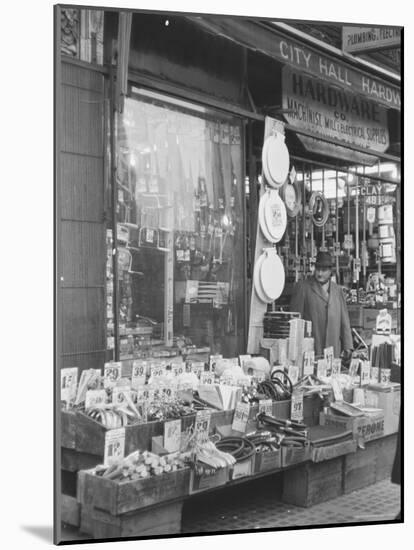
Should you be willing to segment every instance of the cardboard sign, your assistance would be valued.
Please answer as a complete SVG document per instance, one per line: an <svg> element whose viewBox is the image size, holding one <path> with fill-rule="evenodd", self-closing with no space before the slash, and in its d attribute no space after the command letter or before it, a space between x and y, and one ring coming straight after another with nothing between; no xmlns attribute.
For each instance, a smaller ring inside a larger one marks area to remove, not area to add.
<svg viewBox="0 0 414 550"><path fill-rule="evenodd" d="M135 360L132 366L132 370L131 387L135 389L139 386L145 384L148 362L140 360Z"/></svg>
<svg viewBox="0 0 414 550"><path fill-rule="evenodd" d="M113 464L118 462L124 458L125 448L125 428L119 428L115 429L106 431L105 436L104 461L104 466L109 466Z"/></svg>
<svg viewBox="0 0 414 550"><path fill-rule="evenodd" d="M319 378L328 376L327 375L327 363L325 359L319 359L317 363L317 377Z"/></svg>
<svg viewBox="0 0 414 550"><path fill-rule="evenodd" d="M315 374L314 373L314 368L315 354L313 350L309 351L304 351L303 372L304 376L311 375Z"/></svg>
<svg viewBox="0 0 414 550"><path fill-rule="evenodd" d="M360 359L356 358L352 358L351 361L349 369L349 376L352 378L354 378L359 375L358 374L360 362Z"/></svg>
<svg viewBox="0 0 414 550"><path fill-rule="evenodd" d="M332 367L331 376L334 377L340 376L341 372L341 365L342 367L341 359L335 358L334 358L332 363Z"/></svg>
<svg viewBox="0 0 414 550"><path fill-rule="evenodd" d="M327 373L331 375L332 370L332 366L334 358L334 350L333 345L329 347L324 349L324 359L326 360L327 366Z"/></svg>
<svg viewBox="0 0 414 550"><path fill-rule="evenodd" d="M164 447L168 452L172 453L180 450L181 440L181 419L169 421L164 423Z"/></svg>
<svg viewBox="0 0 414 550"><path fill-rule="evenodd" d="M126 393L131 394L131 388L129 387L114 387L112 393L112 403L117 406L126 404L126 399L125 395Z"/></svg>
<svg viewBox="0 0 414 550"><path fill-rule="evenodd" d="M233 430L238 431L244 433L246 429L248 418L249 420L250 408L250 404L248 403L239 402L236 406L233 419L232 428Z"/></svg>
<svg viewBox="0 0 414 550"><path fill-rule="evenodd" d="M105 390L89 390L86 392L85 403L85 409L87 410L91 408L96 408L103 407L106 402L107 394Z"/></svg>
<svg viewBox="0 0 414 550"><path fill-rule="evenodd" d="M204 441L208 439L209 430L211 415L211 411L207 410L201 410L196 413L195 426L196 439L199 441Z"/></svg>
<svg viewBox="0 0 414 550"><path fill-rule="evenodd" d="M291 399L291 420L299 422L303 421L303 391L293 391Z"/></svg>
<svg viewBox="0 0 414 550"><path fill-rule="evenodd" d="M214 373L210 372L202 372L200 376L200 384L203 385L210 385L214 384L215 378Z"/></svg>
<svg viewBox="0 0 414 550"><path fill-rule="evenodd" d="M179 376L185 372L185 365L182 361L181 363L172 363L171 366L171 370L175 376Z"/></svg>
<svg viewBox="0 0 414 550"><path fill-rule="evenodd" d="M204 370L204 362L199 362L193 361L191 365L191 372L195 373L199 379Z"/></svg>
<svg viewBox="0 0 414 550"><path fill-rule="evenodd" d="M148 385L144 386L143 395L144 401L148 403L153 403L154 401L154 392L155 390L153 385L151 384L146 384Z"/></svg>
<svg viewBox="0 0 414 550"><path fill-rule="evenodd" d="M166 368L164 363L153 363L151 366L151 377L154 378L158 378L164 376Z"/></svg>
<svg viewBox="0 0 414 550"><path fill-rule="evenodd" d="M111 387L115 386L116 382L121 378L122 367L120 362L112 362L108 363L105 363L104 370L104 387Z"/></svg>
<svg viewBox="0 0 414 550"><path fill-rule="evenodd" d="M370 376L370 383L379 383L380 379L380 371L379 367L371 367Z"/></svg>
<svg viewBox="0 0 414 550"><path fill-rule="evenodd" d="M259 413L263 413L271 416L273 412L272 401L271 399L261 399L263 400L259 400Z"/></svg>
<svg viewBox="0 0 414 550"><path fill-rule="evenodd" d="M371 366L369 362L364 360L361 364L360 385L363 386L368 385L370 382Z"/></svg>
<svg viewBox="0 0 414 550"><path fill-rule="evenodd" d="M210 371L214 372L215 370L216 362L222 359L224 357L220 354L215 354L217 355L211 355L209 361L209 367Z"/></svg>
<svg viewBox="0 0 414 550"><path fill-rule="evenodd" d="M78 371L78 367L74 367L68 368L61 369L61 401L65 401L68 403L76 398L77 389Z"/></svg>

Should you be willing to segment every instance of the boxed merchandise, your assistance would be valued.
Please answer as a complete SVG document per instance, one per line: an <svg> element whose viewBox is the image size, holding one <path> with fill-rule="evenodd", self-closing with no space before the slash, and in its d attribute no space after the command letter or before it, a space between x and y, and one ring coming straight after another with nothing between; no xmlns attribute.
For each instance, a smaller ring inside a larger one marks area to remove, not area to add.
<svg viewBox="0 0 414 550"><path fill-rule="evenodd" d="M234 480L250 476L254 473L255 463L255 454L249 458L245 460L236 463L233 467L230 472L230 480Z"/></svg>
<svg viewBox="0 0 414 550"><path fill-rule="evenodd" d="M372 384L365 389L365 405L371 407L383 409L384 413L384 435L388 435L397 432L400 412L401 394L401 388L399 383L392 383L386 385L376 384Z"/></svg>
<svg viewBox="0 0 414 550"><path fill-rule="evenodd" d="M282 464L282 453L281 448L274 451L268 451L260 453L257 453L255 458L254 473L258 473L265 472L281 468Z"/></svg>
<svg viewBox="0 0 414 550"><path fill-rule="evenodd" d="M197 474L194 470L191 470L189 486L189 494L193 494L220 486L226 484L229 480L229 469L230 468L226 467L215 470L215 472L209 474L205 473L201 474Z"/></svg>
<svg viewBox="0 0 414 550"><path fill-rule="evenodd" d="M320 425L331 425L341 427L345 430L351 430L356 438L362 438L363 441L369 441L383 437L385 420L383 412L379 412L374 415L366 415L355 417L349 417L343 416L329 412L320 412Z"/></svg>

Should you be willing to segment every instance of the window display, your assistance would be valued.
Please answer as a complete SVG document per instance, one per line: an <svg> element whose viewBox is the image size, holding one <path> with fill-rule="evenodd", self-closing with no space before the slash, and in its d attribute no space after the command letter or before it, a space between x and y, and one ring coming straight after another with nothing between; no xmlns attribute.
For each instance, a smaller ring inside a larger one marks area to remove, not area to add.
<svg viewBox="0 0 414 550"><path fill-rule="evenodd" d="M244 350L244 275L243 180L243 140L241 123L236 119L134 88L131 97L126 99L123 113L118 115L116 122L117 247L118 269L120 359L177 355L183 345L207 353L238 354ZM113 322L108 316L108 344L113 336ZM111 257L108 253L108 278L111 276ZM108 313L112 306L108 302Z"/></svg>

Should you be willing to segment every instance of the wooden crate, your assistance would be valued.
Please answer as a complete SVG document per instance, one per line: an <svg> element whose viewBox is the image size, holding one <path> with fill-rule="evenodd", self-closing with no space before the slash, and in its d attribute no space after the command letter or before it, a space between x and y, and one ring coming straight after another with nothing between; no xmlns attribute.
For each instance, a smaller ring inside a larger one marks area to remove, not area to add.
<svg viewBox="0 0 414 550"><path fill-rule="evenodd" d="M365 449L358 448L356 452L345 456L344 459L343 485L344 493L346 494L370 485L376 482L376 465L378 450L378 448L381 444L381 440L375 440L370 442L365 443Z"/></svg>
<svg viewBox="0 0 414 550"><path fill-rule="evenodd" d="M105 511L115 516L134 511L170 500L182 498L189 493L190 468L177 471L134 481L117 482L94 475L90 472L80 472L78 478L78 501L84 506Z"/></svg>
<svg viewBox="0 0 414 550"><path fill-rule="evenodd" d="M218 469L215 474L211 475L197 475L192 469L191 471L189 487L189 495L197 493L211 489L221 486L225 484L229 481L230 471L228 467Z"/></svg>
<svg viewBox="0 0 414 550"><path fill-rule="evenodd" d="M342 494L342 457L318 463L309 462L285 471L283 479L283 491L282 500L287 503L299 506L308 507L337 497Z"/></svg>
<svg viewBox="0 0 414 550"><path fill-rule="evenodd" d="M325 446L317 447L312 446L311 456L312 462L320 462L333 459L334 458L356 452L357 444L355 440L351 440L343 442Z"/></svg>
<svg viewBox="0 0 414 550"><path fill-rule="evenodd" d="M311 452L310 445L308 444L303 447L286 447L282 446L281 450L282 452L281 456L282 462L281 461L282 467L286 467L301 463L310 460L311 456Z"/></svg>
<svg viewBox="0 0 414 550"><path fill-rule="evenodd" d="M378 443L377 449L376 472L376 481L379 481L390 478L396 452L398 434L392 434L381 439Z"/></svg>
<svg viewBox="0 0 414 550"><path fill-rule="evenodd" d="M133 537L151 537L159 535L164 535L179 534L181 531L181 522L183 501L176 501L174 502L164 503L157 506L119 515L113 515L105 511L96 508L86 507L82 507L80 532L91 535L94 539L118 538Z"/></svg>
<svg viewBox="0 0 414 550"><path fill-rule="evenodd" d="M68 495L62 494L61 497L61 522L72 526L79 527L80 523L80 506L76 498Z"/></svg>

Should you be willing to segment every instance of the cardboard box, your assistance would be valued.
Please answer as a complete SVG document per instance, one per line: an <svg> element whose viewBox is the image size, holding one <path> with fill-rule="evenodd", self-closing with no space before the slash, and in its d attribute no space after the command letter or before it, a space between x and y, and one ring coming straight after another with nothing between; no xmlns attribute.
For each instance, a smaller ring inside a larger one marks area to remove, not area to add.
<svg viewBox="0 0 414 550"><path fill-rule="evenodd" d="M311 449L310 444L307 444L303 447L294 447L282 446L282 467L287 467L296 464L300 463L305 462L311 459Z"/></svg>
<svg viewBox="0 0 414 550"><path fill-rule="evenodd" d="M339 456L345 455L356 452L357 444L355 440L350 440L334 444L318 447L310 446L312 447L311 454L311 458L312 462L320 462L333 459Z"/></svg>
<svg viewBox="0 0 414 550"><path fill-rule="evenodd" d="M385 418L383 412L379 413L374 416L349 417L337 415L328 412L328 413L320 412L320 425L332 425L342 427L345 431L352 430L356 439L362 438L363 441L369 441L380 438L384 436Z"/></svg>
<svg viewBox="0 0 414 550"><path fill-rule="evenodd" d="M258 473L270 471L282 468L282 454L281 449L274 451L269 451L261 453L256 454L254 469L254 473Z"/></svg>
<svg viewBox="0 0 414 550"><path fill-rule="evenodd" d="M251 476L254 472L255 454L248 459L238 462L234 465L230 472L230 479L233 480L239 479L245 477Z"/></svg>
<svg viewBox="0 0 414 550"><path fill-rule="evenodd" d="M365 391L365 402L366 406L383 409L384 413L384 435L389 435L398 431L398 426L400 413L401 395L401 388L399 384L395 384L384 386L379 385L369 385Z"/></svg>
<svg viewBox="0 0 414 550"><path fill-rule="evenodd" d="M193 494L220 486L226 484L229 480L229 467L219 469L212 475L197 475L192 469L191 472L190 477L189 494Z"/></svg>

